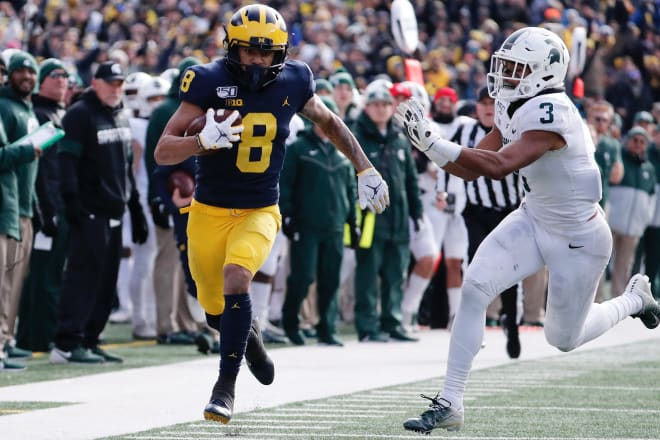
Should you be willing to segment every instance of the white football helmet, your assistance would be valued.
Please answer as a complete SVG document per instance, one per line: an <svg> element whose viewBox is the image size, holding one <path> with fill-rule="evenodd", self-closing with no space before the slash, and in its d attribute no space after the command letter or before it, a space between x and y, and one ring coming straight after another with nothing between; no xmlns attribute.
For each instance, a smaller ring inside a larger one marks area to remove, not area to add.
<svg viewBox="0 0 660 440"><path fill-rule="evenodd" d="M138 92L140 88L144 86L147 82L151 80L151 76L144 72L134 72L127 75L123 85L123 103L125 107L135 112L139 111Z"/></svg>
<svg viewBox="0 0 660 440"><path fill-rule="evenodd" d="M138 91L137 99L138 103L139 117L144 118L149 118L154 109L167 94L170 88L170 82L160 77L151 77Z"/></svg>
<svg viewBox="0 0 660 440"><path fill-rule="evenodd" d="M174 67L173 68L169 68L162 72L158 77L162 78L171 83L175 82L178 78L179 74L180 73L178 68Z"/></svg>
<svg viewBox="0 0 660 440"><path fill-rule="evenodd" d="M568 50L563 41L553 32L539 27L526 27L512 33L492 56L490 72L487 76L487 83L489 95L495 99L510 101L536 96L540 91L551 88L559 88L563 89L570 58Z"/></svg>

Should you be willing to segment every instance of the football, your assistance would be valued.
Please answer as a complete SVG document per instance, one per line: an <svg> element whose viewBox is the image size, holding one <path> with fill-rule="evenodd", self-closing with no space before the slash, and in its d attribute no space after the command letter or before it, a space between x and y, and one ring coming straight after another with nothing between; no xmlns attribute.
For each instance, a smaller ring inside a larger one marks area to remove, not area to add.
<svg viewBox="0 0 660 440"><path fill-rule="evenodd" d="M172 194L177 187L182 198L187 198L193 195L194 190L195 186L195 182L194 177L187 172L183 170L174 170L170 175L168 179L168 189Z"/></svg>
<svg viewBox="0 0 660 440"><path fill-rule="evenodd" d="M206 115L202 114L191 121L186 130L183 136L192 136L198 134L203 128L206 122ZM226 110L222 116L218 116L216 112L215 117L216 122L221 122L228 118L233 112L237 112L237 110ZM237 118L231 126L236 126L242 124L242 119L239 113Z"/></svg>

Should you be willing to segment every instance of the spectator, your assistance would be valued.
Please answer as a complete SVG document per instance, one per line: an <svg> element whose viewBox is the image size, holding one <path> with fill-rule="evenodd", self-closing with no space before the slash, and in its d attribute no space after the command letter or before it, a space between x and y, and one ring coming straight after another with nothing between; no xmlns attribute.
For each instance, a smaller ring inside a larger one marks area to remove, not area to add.
<svg viewBox="0 0 660 440"><path fill-rule="evenodd" d="M14 254L8 258L5 274L5 282L0 288L9 299L6 315L0 318L0 348L7 352L8 357L27 358L33 356L30 351L21 349L15 346L14 335L22 288L28 270L33 241L34 226L41 223L36 203L35 182L38 169L38 161L23 162L15 168L20 224L20 240ZM38 128L39 124L32 105L32 95L36 85L39 68L34 58L25 51L15 51L8 62L8 83L0 91L0 118L4 126L8 141L13 142Z"/></svg>
<svg viewBox="0 0 660 440"><path fill-rule="evenodd" d="M423 207L423 215L419 222L415 222L409 217L409 249L414 260L414 264L407 278L401 304L402 320L402 327L408 333L418 331L418 311L425 292L430 283L440 255L440 247L436 240L431 217L438 212L434 205L436 198L436 184L437 174L436 169L428 159L416 149L410 148L418 176L417 182ZM413 95L413 90L420 95L421 101L427 103L429 99L423 86L416 87L409 83L395 83L389 89L394 99L395 105L408 99ZM397 121L393 120L398 132L403 128Z"/></svg>
<svg viewBox="0 0 660 440"><path fill-rule="evenodd" d="M651 144L648 146L648 160L654 166L656 175L655 190L655 209L650 222L643 234L638 249L638 256L640 253L644 261L644 272L649 278L655 298L660 300L660 203L659 199L660 189L660 124L655 125Z"/></svg>
<svg viewBox="0 0 660 440"><path fill-rule="evenodd" d="M10 261L14 261L21 237L17 180L16 175L16 169L23 164L34 161L41 153L40 149L28 143L7 144L4 126L0 121L0 143L2 151L0 155L0 192L4 195L0 200L0 286L5 286ZM9 359L10 352L4 350L5 344L11 340L9 335L0 334L0 371L20 371L26 369L24 364L14 362ZM0 293L0 326L6 325L10 307L10 293L9 289L1 288Z"/></svg>
<svg viewBox="0 0 660 440"><path fill-rule="evenodd" d="M191 330L195 327L185 306L186 293L196 299L197 289L189 269L187 247L187 235L186 231L188 214L179 212L172 200L172 193L167 186L168 178L174 170L183 169L194 174L195 164L192 158L184 163L166 167L157 166L154 159L154 153L158 141L167 123L180 103L179 94L180 83L186 69L200 63L199 58L187 57L180 62L177 68L179 73L161 104L154 109L148 122L145 146L145 167L148 177L148 197L155 233L157 249L155 257L153 278L156 306L156 330L158 344L189 344L192 338L185 330ZM218 334L214 334L210 341L202 335L197 335L198 349L205 354L217 347ZM186 289L182 289L181 276L184 277ZM182 271L175 269L181 267Z"/></svg>
<svg viewBox="0 0 660 440"><path fill-rule="evenodd" d="M337 71L328 79L333 87L333 98L339 110L339 115L347 125L351 125L355 120L360 111L360 107L356 99L356 86L352 76L347 71Z"/></svg>
<svg viewBox="0 0 660 440"><path fill-rule="evenodd" d="M417 184L417 175L408 142L392 124L393 98L385 84L369 85L365 91L365 108L360 114L353 128L356 137L368 156L383 173L384 178L391 190L391 207L376 218L372 232L363 226L362 231L370 245L362 243L356 250L357 265L355 279L355 325L360 341L386 342L390 338L402 341L416 341L401 328L401 310L402 290L409 261L409 241L408 218L412 218L415 223L421 220L423 212ZM363 225L367 223L369 216L374 216L372 212L362 211ZM379 296L381 302L379 308L377 303Z"/></svg>
<svg viewBox="0 0 660 440"><path fill-rule="evenodd" d="M59 190L60 179L57 158L58 145L56 144L45 151L40 157L36 182L36 193L42 220L41 228L37 233L29 264L30 268L23 290L21 301L16 339L18 345L33 351L46 352L53 338L57 321L57 306L59 301L63 270L66 254L66 245L68 238L68 226L63 215L63 205ZM68 87L68 73L60 59L51 58L43 61L39 64L38 94L31 96L35 113L40 124L50 121L57 127L62 127L62 121L65 111L65 98Z"/></svg>
<svg viewBox="0 0 660 440"><path fill-rule="evenodd" d="M640 127L634 127L624 136L622 156L624 168L624 176L620 183L611 187L610 196L611 208L609 212L609 222L613 235L613 257L611 275L611 291L614 296L620 295L631 272L635 250L640 238L651 221L655 207L655 193L656 175L655 168L648 159L648 147L650 139L646 131Z"/></svg>
<svg viewBox="0 0 660 440"><path fill-rule="evenodd" d="M66 133L59 150L61 192L70 229L66 267L64 273L54 345L50 352L50 362L55 363L77 363L122 362L121 358L106 351L99 346L99 336L106 324L111 311L121 251L121 219L127 204L131 214L132 234L134 243L145 243L148 232L132 170L131 135L127 119L121 105L122 86L125 76L120 64L106 61L97 68L91 87L67 111L63 119L63 126Z"/></svg>
<svg viewBox="0 0 660 440"><path fill-rule="evenodd" d="M283 218L283 231L290 241L290 272L288 277L286 295L282 311L282 324L288 338L295 345L301 345L305 343L299 324L300 308L311 284L316 281L317 304L319 319L316 329L319 343L338 346L343 346L342 341L337 338L335 325L338 318L338 293L344 242L344 224L348 224L352 232L357 228L355 210L356 193L353 172L349 161L330 144L328 139L319 127L313 126L300 134L298 140L288 146L280 180L280 208ZM337 115L338 111L332 98L322 97L324 104ZM357 242L357 235L353 233L352 240Z"/></svg>

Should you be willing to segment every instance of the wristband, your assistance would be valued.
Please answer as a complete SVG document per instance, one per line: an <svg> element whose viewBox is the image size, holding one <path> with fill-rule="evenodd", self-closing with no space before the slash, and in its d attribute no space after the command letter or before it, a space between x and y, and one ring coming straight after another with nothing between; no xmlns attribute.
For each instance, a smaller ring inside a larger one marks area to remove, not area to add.
<svg viewBox="0 0 660 440"><path fill-rule="evenodd" d="M194 136L197 144L197 146L200 152L204 152L205 150L205 149L202 144L198 133Z"/></svg>
<svg viewBox="0 0 660 440"><path fill-rule="evenodd" d="M437 138L432 145L431 144L426 152L428 155L433 150L443 155L448 160L453 162L457 160L460 155L463 147L455 143L441 138Z"/></svg>

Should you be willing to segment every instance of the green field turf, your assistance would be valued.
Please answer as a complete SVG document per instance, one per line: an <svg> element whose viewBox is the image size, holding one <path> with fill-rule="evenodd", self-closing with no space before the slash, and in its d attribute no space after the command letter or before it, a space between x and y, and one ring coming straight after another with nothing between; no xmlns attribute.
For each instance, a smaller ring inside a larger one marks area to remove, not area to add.
<svg viewBox="0 0 660 440"><path fill-rule="evenodd" d="M461 432L433 431L430 438L489 439L493 440L572 439L607 440L622 439L660 439L660 340L618 347L564 354L541 360L514 362L505 366L475 371L471 374L466 393L465 427ZM418 394L434 395L441 383L441 378L319 400L309 401L235 415L230 424L223 425L203 420L117 437L111 439L209 439L236 438L243 439L416 439L424 436L403 430L402 421L423 411L428 403Z"/></svg>

